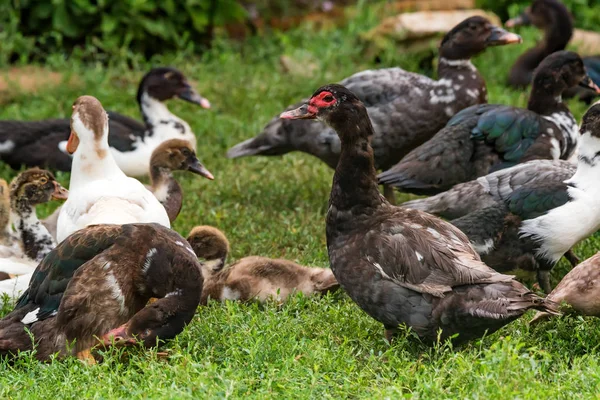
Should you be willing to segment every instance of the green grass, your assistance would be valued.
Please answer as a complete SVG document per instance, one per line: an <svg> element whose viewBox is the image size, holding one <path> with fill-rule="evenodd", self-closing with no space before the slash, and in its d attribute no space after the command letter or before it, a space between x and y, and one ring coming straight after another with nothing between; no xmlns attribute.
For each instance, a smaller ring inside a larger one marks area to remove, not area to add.
<svg viewBox="0 0 600 400"><path fill-rule="evenodd" d="M154 351L109 351L103 363L89 367L73 359L42 364L34 360L30 353L21 355L13 366L0 361L0 398L94 397L99 398L243 398L402 398L558 398L591 397L600 391L600 365L597 345L600 324L596 319L574 318L559 320L531 328L527 324L530 315L481 340L453 350L448 344L429 349L407 334L390 346L382 339L383 329L340 292L323 298L309 299L298 296L286 305L213 304L199 310L192 323L178 337L160 350L169 352L168 360L159 359ZM265 123L287 105L311 94L321 84L337 81L357 71L375 67L400 66L415 70L417 58L391 50L382 55L380 65L365 57L355 37L377 23L367 9L362 18L343 29L318 33L306 28L268 38L250 40L240 45L220 40L214 50L200 58L173 56L137 64L135 73L117 62L108 68L63 59L59 54L50 59L49 66L78 78L79 84L38 91L34 94L12 91L1 99L0 118L35 119L68 115L74 98L86 93L98 97L107 108L138 116L135 94L140 75L152 65L167 64L176 66L197 83L198 91L214 103L214 111L204 111L187 103L171 101L171 110L189 122L198 137L198 156L217 178L213 182L180 173L186 194L184 207L173 228L185 235L196 224L209 224L221 228L231 240L233 260L248 255L284 257L309 265L328 267L324 229L324 221L332 171L319 161L307 155L296 153L276 158L225 159L224 154L228 147L259 132ZM532 30L525 30L526 45L491 49L473 61L487 79L491 102L525 106L527 94L506 89L503 84L510 64L539 35ZM316 72L308 77L285 75L277 60L282 53L316 64ZM598 238L589 239L575 249L582 259L593 255L598 247ZM579 120L586 107L580 104L569 103ZM564 261L554 272L555 283L566 271ZM38 214L46 216L57 204L41 207ZM0 176L9 180L15 173L3 167ZM68 183L68 174L58 174L62 182ZM2 315L10 310L5 304Z"/></svg>

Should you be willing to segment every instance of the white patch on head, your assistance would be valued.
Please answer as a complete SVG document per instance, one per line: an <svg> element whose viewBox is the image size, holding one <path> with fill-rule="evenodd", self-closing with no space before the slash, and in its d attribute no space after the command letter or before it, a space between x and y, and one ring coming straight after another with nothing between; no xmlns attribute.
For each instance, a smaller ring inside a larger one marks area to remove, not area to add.
<svg viewBox="0 0 600 400"><path fill-rule="evenodd" d="M494 247L494 243L493 239L486 239L483 243L479 243L471 242L471 243L473 247L479 255L484 255L489 253Z"/></svg>
<svg viewBox="0 0 600 400"><path fill-rule="evenodd" d="M227 300L231 300L236 301L234 300L239 300L241 296L240 292L236 290L234 290L227 286L224 286L222 290L221 296L220 300L223 301Z"/></svg>
<svg viewBox="0 0 600 400"><path fill-rule="evenodd" d="M77 135L79 139L80 143L85 143L83 142L91 143L96 142L95 134L92 130L87 128L83 123L79 115L79 111L72 114L71 125L73 130ZM103 136L108 136L108 125L106 124L103 130ZM78 148L78 149L82 147L81 144Z"/></svg>
<svg viewBox="0 0 600 400"><path fill-rule="evenodd" d="M417 251L415 251L415 255L417 256L417 259L419 262L423 260L424 259L422 255Z"/></svg>
<svg viewBox="0 0 600 400"><path fill-rule="evenodd" d="M480 93L478 89L467 89L466 91L467 95L468 95L474 98L478 98Z"/></svg>
<svg viewBox="0 0 600 400"><path fill-rule="evenodd" d="M125 298L121 289L113 273L109 272L106 277L106 281L107 285L111 290L112 296L115 300L119 302L120 312L123 316L127 311L125 304Z"/></svg>
<svg viewBox="0 0 600 400"><path fill-rule="evenodd" d="M38 321L38 316L37 316L40 310L40 308L39 307L34 310L26 314L21 320L22 324L28 325Z"/></svg>
<svg viewBox="0 0 600 400"><path fill-rule="evenodd" d="M7 141L0 142L0 154L4 154L12 152L12 151L15 147L15 143L14 142L10 140L5 140Z"/></svg>
<svg viewBox="0 0 600 400"><path fill-rule="evenodd" d="M568 140L563 140L560 150L561 158L565 159L569 158L576 147L579 139L579 132L576 120L573 117L569 112L561 112L563 111L554 113L549 116L543 116L543 118L555 124L560 130L563 135L565 135Z"/></svg>
<svg viewBox="0 0 600 400"><path fill-rule="evenodd" d="M142 268L142 272L145 274L147 273L150 267L152 261L152 257L157 253L157 249L156 248L152 248L147 252L146 257Z"/></svg>

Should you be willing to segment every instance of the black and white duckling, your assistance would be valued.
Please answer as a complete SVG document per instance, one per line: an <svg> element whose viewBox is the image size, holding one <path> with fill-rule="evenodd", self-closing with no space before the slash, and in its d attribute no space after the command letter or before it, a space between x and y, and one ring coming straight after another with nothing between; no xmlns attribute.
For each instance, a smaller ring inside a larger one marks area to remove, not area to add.
<svg viewBox="0 0 600 400"><path fill-rule="evenodd" d="M142 176L148 173L151 154L156 147L166 140L176 138L189 141L196 148L196 137L187 122L171 113L164 102L173 98L179 98L209 109L210 103L198 94L181 72L173 68L160 67L153 69L144 76L139 86L137 97L143 119L141 122L115 112L109 113L110 119L109 127L110 133L109 142L110 150L120 169L128 176ZM70 171L72 160L65 148L70 130L70 119L51 119L38 121L0 121L0 159L17 170L21 165L32 166L45 166L53 170Z"/></svg>
<svg viewBox="0 0 600 400"><path fill-rule="evenodd" d="M597 282L600 282L600 252L599 252L575 267L564 276L560 282L546 298L558 304L562 313L600 317L600 287ZM543 312L538 312L530 323L536 323L543 319L551 317L553 315Z"/></svg>
<svg viewBox="0 0 600 400"><path fill-rule="evenodd" d="M46 361L55 353L62 357L70 355L93 362L89 349L98 344L110 345L132 344L138 341L148 347L157 345L157 341L174 338L192 318L199 303L202 290L202 277L198 260L187 242L176 232L157 224L128 224L124 225L97 225L80 230L59 244L38 266L27 290L19 300L14 310L0 321L0 355L15 354L20 351L36 348L35 357ZM149 298L159 299L146 307Z"/></svg>
<svg viewBox="0 0 600 400"><path fill-rule="evenodd" d="M36 206L53 200L65 200L68 196L68 191L60 185L49 171L34 168L25 171L18 175L11 183L10 188L11 218L15 231L11 233L14 243L10 245L10 249L15 250L15 244L19 249L5 256L0 257L0 271L10 274L13 278L0 282L0 295L5 294L12 298L16 297L26 289L32 274L39 262L56 247L56 242L39 220L36 213Z"/></svg>
<svg viewBox="0 0 600 400"><path fill-rule="evenodd" d="M231 300L265 302L269 300L275 300L279 302L285 302L292 293L301 292L307 296L336 290L339 286L330 269L306 267L285 259L274 259L256 256L245 257L229 266L224 267L229 250L229 243L224 234L216 228L209 226L198 226L191 231L187 239L197 256L202 260L202 270L204 281L201 304L207 304L209 299L220 301Z"/></svg>
<svg viewBox="0 0 600 400"><path fill-rule="evenodd" d="M455 113L469 106L487 102L487 92L484 79L471 62L471 58L481 53L488 47L520 42L522 38L493 25L485 18L478 16L464 20L445 35L439 49L438 80L433 80L425 76L396 68L362 71L345 79L340 83L353 91L366 106L375 130L373 144L375 155L375 164L378 169L390 168L412 149L426 141L442 128ZM240 143L230 149L227 154L230 158L254 155L281 155L293 151L302 151L317 157L334 169L340 156L340 142L335 132L324 124L313 121L284 121L275 116L258 136ZM295 108L300 104L288 108Z"/></svg>
<svg viewBox="0 0 600 400"><path fill-rule="evenodd" d="M173 176L173 172L178 170L191 172L202 176L210 180L214 179L213 175L198 159L193 147L190 142L179 139L172 139L164 142L155 149L150 160L150 174L151 184L150 189L154 195L164 207L172 224L181 210L183 199L183 191L181 186Z"/></svg>
<svg viewBox="0 0 600 400"><path fill-rule="evenodd" d="M600 208L597 203L600 193L600 102L589 109L583 117L577 170L571 178L563 182L551 181L535 181L523 186L508 196L502 203L472 213L451 222L466 234L486 263L498 271L510 271L518 269L536 272L540 286L548 294L551 290L549 272L562 256L577 243L591 235L600 228Z"/></svg>
<svg viewBox="0 0 600 400"><path fill-rule="evenodd" d="M392 205L379 193L370 141L374 133L365 106L352 92L340 85L331 84L318 89L307 103L297 109L284 112L280 117L290 119L319 119L335 129L341 140L341 154L334 176L326 222L327 245L331 268L340 285L363 310L385 326L389 338L401 324L410 327L419 337L428 342L453 338L458 341L467 341L495 331L532 309L555 312L552 307L510 276L498 273L483 263L465 235L453 225L429 214Z"/></svg>
<svg viewBox="0 0 600 400"><path fill-rule="evenodd" d="M534 47L528 50L520 56L511 69L508 81L510 85L521 88L530 84L535 69L547 55L557 51L564 50L573 35L573 23L571 15L566 6L557 0L535 0L521 15L506 22L506 27L513 27L521 25L532 25L544 31L544 38ZM589 75L596 85L600 85L600 56L582 57ZM564 97L571 97L575 95L588 102L598 95L594 91L582 88L572 88L567 91Z"/></svg>
<svg viewBox="0 0 600 400"><path fill-rule="evenodd" d="M456 184L469 181L493 171L534 159L569 159L577 147L578 134L577 123L566 105L562 102L561 94L568 88L581 83L600 91L587 75L581 58L574 52L562 51L552 54L543 61L536 71L527 109L496 104L474 106L461 111L450 120L447 125L430 140L412 151L391 169L379 174L379 182L407 192L419 194L435 194L449 189Z"/></svg>

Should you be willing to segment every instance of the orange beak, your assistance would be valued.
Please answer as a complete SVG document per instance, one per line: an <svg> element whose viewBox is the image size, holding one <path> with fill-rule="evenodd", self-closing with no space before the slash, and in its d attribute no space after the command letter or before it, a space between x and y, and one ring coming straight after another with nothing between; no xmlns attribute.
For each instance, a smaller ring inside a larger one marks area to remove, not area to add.
<svg viewBox="0 0 600 400"><path fill-rule="evenodd" d="M73 132L72 130L67 143L66 149L69 154L73 154L76 151L79 144L79 139L77 135L74 131Z"/></svg>
<svg viewBox="0 0 600 400"><path fill-rule="evenodd" d="M55 200L66 200L68 197L68 190L61 186L59 182L53 181L55 189L51 197Z"/></svg>

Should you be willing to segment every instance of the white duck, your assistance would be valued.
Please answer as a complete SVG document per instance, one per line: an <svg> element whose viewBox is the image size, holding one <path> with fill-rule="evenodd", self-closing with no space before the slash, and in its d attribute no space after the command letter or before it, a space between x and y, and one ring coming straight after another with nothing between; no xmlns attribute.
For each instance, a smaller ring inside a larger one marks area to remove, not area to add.
<svg viewBox="0 0 600 400"><path fill-rule="evenodd" d="M69 198L61 209L58 219L57 239L59 243L74 232L87 226L97 224L158 223L170 228L169 218L164 208L152 193L138 180L126 176L117 165L108 145L108 116L99 101L91 96L81 96L74 102L71 120L71 133L66 147L68 152L73 155Z"/></svg>

